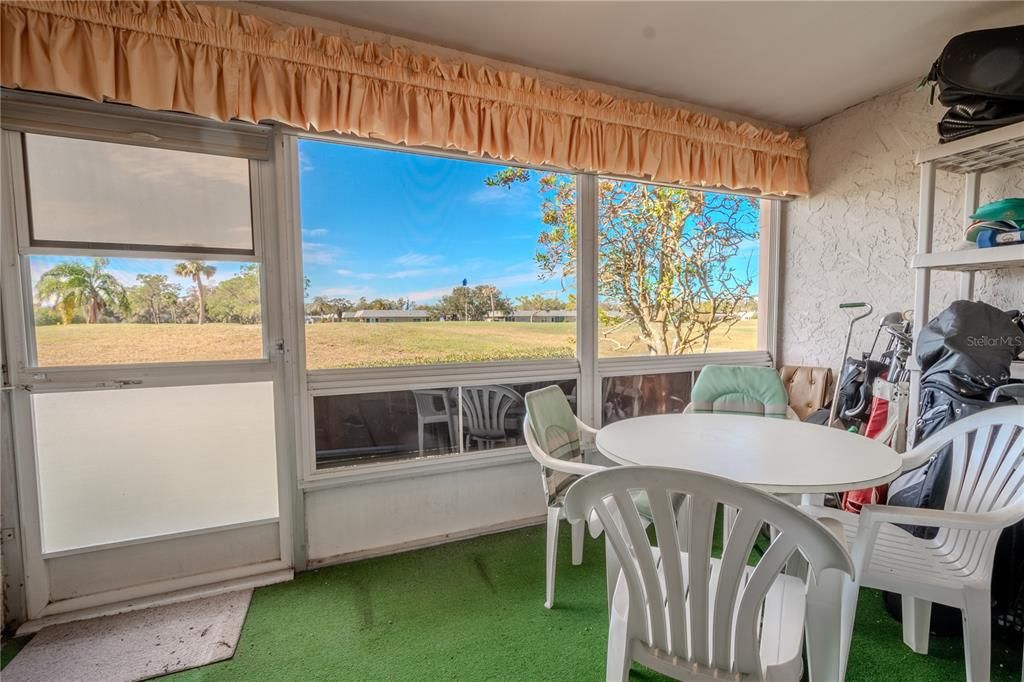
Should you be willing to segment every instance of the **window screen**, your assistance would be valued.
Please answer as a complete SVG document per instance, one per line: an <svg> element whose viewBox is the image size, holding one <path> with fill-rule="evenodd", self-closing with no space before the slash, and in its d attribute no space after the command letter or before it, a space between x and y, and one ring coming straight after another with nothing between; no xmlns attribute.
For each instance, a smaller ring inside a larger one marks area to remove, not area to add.
<svg viewBox="0 0 1024 682"><path fill-rule="evenodd" d="M166 250L232 254L254 254L254 246L251 213L249 163L247 159L32 134L24 135L31 218L31 245L136 250Z"/></svg>

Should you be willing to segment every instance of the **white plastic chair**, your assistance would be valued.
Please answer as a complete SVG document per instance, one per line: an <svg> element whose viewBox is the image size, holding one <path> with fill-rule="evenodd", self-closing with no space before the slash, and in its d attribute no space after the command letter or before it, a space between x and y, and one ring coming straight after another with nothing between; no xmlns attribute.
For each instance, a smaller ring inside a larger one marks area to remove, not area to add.
<svg viewBox="0 0 1024 682"><path fill-rule="evenodd" d="M857 580L844 592L843 660L845 669L860 585L898 593L903 597L903 639L916 653L927 654L932 602L962 609L967 680L977 682L989 679L991 654L991 577L997 541L1002 530L1024 519L1024 406L1010 406L983 411L946 427L903 456L903 470L919 467L944 446L952 444L950 481L944 509L938 510L865 504L860 516L824 507L804 507L810 514L841 522L857 569ZM934 539L919 539L894 523L938 528Z"/></svg>
<svg viewBox="0 0 1024 682"><path fill-rule="evenodd" d="M555 458L540 444L527 409L523 427L526 444L534 459L542 465L542 478L547 498L546 547L545 566L545 607L549 609L553 607L559 526L564 516L563 499L565 490L576 477L603 470L603 466L585 463L583 459L583 436L592 441L597 431L573 416L577 432L568 435L566 442L571 443L574 438L580 447L570 449L563 453L567 458ZM572 524L572 565L580 565L582 560L584 524ZM541 390L554 390L562 391L556 386ZM567 401L565 407L569 409Z"/></svg>
<svg viewBox="0 0 1024 682"><path fill-rule="evenodd" d="M761 491L718 477L669 467L614 467L584 477L570 487L564 503L569 523L580 523L596 513L612 551L622 566L614 589L609 628L606 680L627 680L632 660L680 680L799 680L802 672L802 645L806 618L810 680L839 680L840 578L853 572L852 562L841 542L823 526L794 507ZM738 510L736 523L720 560L711 558L712 537L719 503ZM753 568L747 564L762 524L767 522L776 531L774 541ZM658 547L652 547L633 496L641 491L649 498ZM811 579L782 574L787 561L798 553L809 563ZM673 502L683 495L689 513L677 516ZM688 551L681 551L679 536L688 537Z"/></svg>
<svg viewBox="0 0 1024 682"><path fill-rule="evenodd" d="M492 448L498 443L508 443L515 440L515 436L509 435L507 428L507 420L510 410L523 404L523 397L511 388L498 385L461 387L461 399L463 424L465 431L465 445L468 450L473 440L486 448ZM460 389L452 389L453 393Z"/></svg>
<svg viewBox="0 0 1024 682"><path fill-rule="evenodd" d="M438 424L446 424L449 440L449 448L458 449L456 435L455 416L450 404L448 390L444 389L432 389L430 390L418 390L412 391L417 411L419 453L423 455L425 448L425 430L427 425Z"/></svg>

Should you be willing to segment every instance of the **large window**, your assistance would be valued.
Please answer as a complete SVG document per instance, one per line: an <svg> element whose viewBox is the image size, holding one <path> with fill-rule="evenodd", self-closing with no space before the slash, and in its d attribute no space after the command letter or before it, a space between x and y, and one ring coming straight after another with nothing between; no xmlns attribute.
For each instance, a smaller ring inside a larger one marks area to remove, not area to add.
<svg viewBox="0 0 1024 682"><path fill-rule="evenodd" d="M530 391L552 384L560 386L574 408L576 401L576 380L568 379L559 381L446 387L414 390L318 396L313 399L317 467L321 468L370 461L384 461L451 454L511 447L524 444L522 431L525 412L523 396Z"/></svg>
<svg viewBox="0 0 1024 682"><path fill-rule="evenodd" d="M308 369L388 366L576 357L575 269L552 260L545 246L557 235L575 234L575 176L560 174L541 174L491 164L315 141L299 141L303 265L306 282L306 352ZM549 212L552 201L559 205L558 214Z"/></svg>
<svg viewBox="0 0 1024 682"><path fill-rule="evenodd" d="M756 350L758 346L759 259L760 202L749 197L601 178L599 182L598 230L599 355L603 357L638 355L670 356L697 353ZM564 263L569 250L567 243L549 243L548 256Z"/></svg>
<svg viewBox="0 0 1024 682"><path fill-rule="evenodd" d="M28 231L21 235L21 249L27 256L34 323L34 364L42 367L251 359L265 356L261 320L261 276L253 228L249 163L246 159L41 135L25 134L24 147L28 192Z"/></svg>

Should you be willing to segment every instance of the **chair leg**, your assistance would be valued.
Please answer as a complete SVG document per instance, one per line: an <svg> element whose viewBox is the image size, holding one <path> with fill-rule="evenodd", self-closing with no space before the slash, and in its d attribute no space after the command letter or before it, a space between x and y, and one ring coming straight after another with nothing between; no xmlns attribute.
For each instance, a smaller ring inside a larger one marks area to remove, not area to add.
<svg viewBox="0 0 1024 682"><path fill-rule="evenodd" d="M626 617L620 614L617 615L613 613L610 619L609 626L606 666L606 682L628 682L631 664L631 658L628 622Z"/></svg>
<svg viewBox="0 0 1024 682"><path fill-rule="evenodd" d="M991 669L991 608L990 595L986 592L972 592L965 593L966 605L962 611L967 682L982 682L990 679Z"/></svg>
<svg viewBox="0 0 1024 682"><path fill-rule="evenodd" d="M572 556L572 565L577 566L582 564L583 556L583 551L585 524L581 522L571 524Z"/></svg>
<svg viewBox="0 0 1024 682"><path fill-rule="evenodd" d="M928 654L930 626L931 602L921 599L902 595L903 640L905 644L915 652L921 654Z"/></svg>
<svg viewBox="0 0 1024 682"><path fill-rule="evenodd" d="M561 509L557 507L549 507L547 515L546 546L546 594L545 607L551 609L553 604L557 558L557 550Z"/></svg>
<svg viewBox="0 0 1024 682"><path fill-rule="evenodd" d="M843 641L842 598L845 589L857 589L856 585L837 570L826 570L808 583L805 617L805 628L807 672L808 682L827 682L844 679L845 662L843 657L848 649L848 642Z"/></svg>

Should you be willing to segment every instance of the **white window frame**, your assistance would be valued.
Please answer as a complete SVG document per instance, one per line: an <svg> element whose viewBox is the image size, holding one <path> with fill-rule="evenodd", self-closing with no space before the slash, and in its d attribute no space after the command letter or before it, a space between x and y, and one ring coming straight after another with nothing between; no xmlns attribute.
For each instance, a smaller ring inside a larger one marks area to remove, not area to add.
<svg viewBox="0 0 1024 682"><path fill-rule="evenodd" d="M295 493L294 422L288 410L283 301L279 294L289 262L280 254L279 159L273 142L280 133L272 126L212 122L185 115L149 112L126 106L86 102L69 98L4 90L0 132L3 210L0 237L3 242L0 282L5 290L3 313L14 431L18 441L15 448L27 616L31 619L102 605L103 594L51 603L47 560L66 553L43 554L33 417L30 402L31 393L112 390L269 381L274 385L280 549L279 569L301 564L301 501ZM44 134L185 151L249 158L254 255L215 254L216 260L258 262L260 275L262 357L250 359L77 366L36 366L33 303L28 257L35 254L48 254L170 259L196 257L213 260L208 252L131 249L78 249L31 245L28 240L28 203L23 133ZM115 590L127 596L143 597L196 584L203 576L183 576L147 586ZM225 526L172 533L173 538L224 532ZM129 541L133 545L165 541L169 535ZM106 544L82 548L74 553L105 550ZM223 572L247 575L244 568ZM240 526L264 524L264 519Z"/></svg>
<svg viewBox="0 0 1024 682"><path fill-rule="evenodd" d="M281 169L289 176L284 184L293 193L287 217L291 226L283 232L292 238L287 250L292 254L294 317L287 325L295 335L294 383L302 391L298 406L297 448L302 489L320 489L379 479L411 476L530 459L527 449L519 446L484 452L470 452L375 463L370 461L317 469L316 460L312 400L320 396L458 386L570 379L577 380L578 413L585 422L600 426L602 379L617 376L671 373L697 370L711 363L772 367L775 354L778 294L780 201L784 199L709 187L689 187L698 191L756 196L771 208L767 216L762 216L759 297L766 299L759 310L758 343L763 348L753 351L661 356L598 358L597 283L597 174L497 160L446 150L405 146L335 134L288 130L284 136L289 162ZM576 359L435 364L372 368L306 369L302 250L299 199L298 141L303 139L491 164L500 167L518 167L534 171L570 174L576 176L578 224ZM649 181L603 175L608 178L657 184Z"/></svg>
<svg viewBox="0 0 1024 682"><path fill-rule="evenodd" d="M19 126L23 116L21 102L12 105L15 112L15 123L11 125L5 115L3 122L5 156L9 157L9 169L13 191L14 222L16 226L17 275L23 297L21 304L24 323L22 344L26 352L15 359L12 383L27 384L54 376L70 383L95 380L110 374L141 374L152 380L164 375L162 368L177 376L197 365L215 365L232 364L244 372L246 368L269 365L269 351L280 346L277 339L271 340L271 326L262 318L271 316L271 307L263 303L269 294L268 283L275 267L276 249L265 249L265 241L269 239L269 223L273 218L267 198L274 195L273 169L268 159L249 159L250 198L253 248L252 254L214 253L207 249L195 249L97 248L32 244L30 233L31 222L23 134L34 133ZM261 308L261 357L239 360L209 360L190 362L131 363L111 365L49 366L39 365L37 361L33 295L27 258L34 255L49 255L173 260L192 259L255 263L259 265ZM66 123L62 129L55 113L51 113L44 134L81 139L96 139L82 131L81 124ZM103 142L135 145L135 132L127 132L118 140L113 131L105 131ZM160 146L160 138L143 146L183 150L184 142L179 140L167 147ZM197 134L190 144L203 145L202 136ZM135 120L121 115L119 121L130 124ZM271 129L264 126L263 134L269 141ZM72 109L70 119L75 120L81 112ZM139 119L154 126L148 117ZM28 103L27 108L31 111L38 108Z"/></svg>

